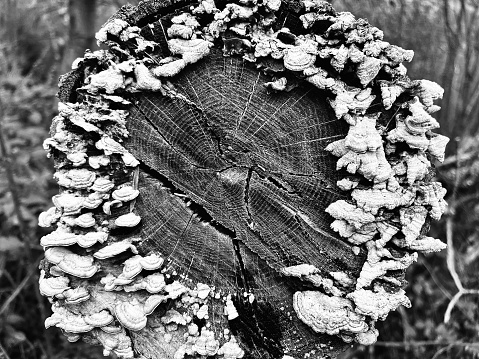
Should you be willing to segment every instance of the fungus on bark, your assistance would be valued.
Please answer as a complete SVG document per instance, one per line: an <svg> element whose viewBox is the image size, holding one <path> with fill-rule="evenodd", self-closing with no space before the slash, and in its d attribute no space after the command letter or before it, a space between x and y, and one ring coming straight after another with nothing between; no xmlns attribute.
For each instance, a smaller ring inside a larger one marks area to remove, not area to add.
<svg viewBox="0 0 479 359"><path fill-rule="evenodd" d="M52 198L55 206L40 215L40 226L57 226L55 231L41 239L46 254L39 288L52 300L54 313L44 324L62 328L70 341L82 340L103 345L107 356L111 351L124 358L143 357L179 358L209 356L229 358L289 358L334 356L352 341L367 345L374 343L378 335L373 323L401 305L409 305L397 273L416 261L417 251L428 252L443 249L442 241L423 235L429 219L439 219L445 208L444 189L429 176L432 159L443 160L447 138L430 132L439 125L430 114L439 109L432 102L442 96L442 89L429 81L410 81L402 62L411 61L413 53L383 41L383 32L347 12L338 13L326 2L317 0L243 1L239 4L206 0L145 0L136 7L125 6L100 29L96 38L109 49L86 53L60 81L60 106L44 148L54 158L60 193Z"/></svg>

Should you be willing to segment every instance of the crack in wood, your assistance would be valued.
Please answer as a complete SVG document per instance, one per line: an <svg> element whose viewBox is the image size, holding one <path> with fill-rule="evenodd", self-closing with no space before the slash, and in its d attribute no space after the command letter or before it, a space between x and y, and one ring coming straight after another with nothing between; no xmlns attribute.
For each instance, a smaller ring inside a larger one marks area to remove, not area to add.
<svg viewBox="0 0 479 359"><path fill-rule="evenodd" d="M250 288L247 271L241 252L240 245L241 240L237 237L235 228L231 229L216 220L210 214L202 205L196 202L170 180L165 176L148 166L144 162L140 162L140 169L159 181L163 187L182 200L195 217L202 222L208 224L216 230L231 239L238 263L239 263L242 283L239 285L249 292ZM254 218L249 208L249 193L252 176L254 172L262 179L267 181L279 189L289 194L302 194L299 192L293 192L289 191L278 182L270 179L273 178L255 167L232 166L215 172L220 173L232 168L248 168L247 178L244 189L244 200L249 220L249 227L258 237L259 241L264 241L264 239L256 227ZM298 218L296 213L296 219L301 228L303 227ZM310 237L303 228L303 232L309 239Z"/></svg>
<svg viewBox="0 0 479 359"><path fill-rule="evenodd" d="M246 291L250 290L247 279L246 268L240 250L239 240L236 235L235 229L230 229L214 219L203 206L191 199L185 192L180 189L171 181L165 176L140 161L140 169L160 182L163 188L179 198L184 202L186 206L191 212L190 221L194 216L202 222L208 224L217 231L231 239L233 246L240 268L242 282L242 286Z"/></svg>
<svg viewBox="0 0 479 359"><path fill-rule="evenodd" d="M152 177L156 179L161 183L162 187L170 191L170 193L180 198L186 205L195 215L201 222L207 223L213 227L219 232L231 238L236 236L234 228L233 230L228 228L214 219L203 206L197 203L188 196L188 195L165 176L158 172L154 169L145 164L144 162L140 161L140 169L144 172L148 173Z"/></svg>
<svg viewBox="0 0 479 359"><path fill-rule="evenodd" d="M240 315L236 319L228 321L233 334L238 335L252 347L261 358L281 358L284 353L280 344L282 333L278 330L279 326L279 321L274 311L270 308L268 303L263 301L259 301L255 299L251 301L249 297L234 295L232 300Z"/></svg>
<svg viewBox="0 0 479 359"><path fill-rule="evenodd" d="M220 137L209 124L207 116L203 108L199 106L201 105L201 103L200 99L193 85L189 79L187 77L187 81L194 93L200 103L200 105L191 100L188 100L188 103L194 107L202 114L202 118L206 129L217 143L218 151L221 157L228 162L233 163L229 159L224 156L224 152L221 146L221 139Z"/></svg>
<svg viewBox="0 0 479 359"><path fill-rule="evenodd" d="M250 183L253 172L253 168L249 168L248 170L247 177L244 190L244 199L248 216L249 221L248 226L249 226L251 230L255 231L254 227L254 223L249 207L249 195Z"/></svg>

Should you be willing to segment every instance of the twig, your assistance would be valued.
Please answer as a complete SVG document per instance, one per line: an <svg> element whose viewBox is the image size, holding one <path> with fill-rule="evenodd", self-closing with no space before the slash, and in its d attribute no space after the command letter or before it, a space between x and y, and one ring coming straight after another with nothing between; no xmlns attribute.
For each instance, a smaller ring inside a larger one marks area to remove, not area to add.
<svg viewBox="0 0 479 359"><path fill-rule="evenodd" d="M7 310L10 304L20 293L34 275L36 273L37 267L40 261L41 257L39 257L32 266L27 274L22 281L16 288L3 304L1 308L0 309L0 316Z"/></svg>
<svg viewBox="0 0 479 359"><path fill-rule="evenodd" d="M370 347L369 345L368 352L368 359L375 359L375 348L372 344Z"/></svg>
<svg viewBox="0 0 479 359"><path fill-rule="evenodd" d="M2 354L2 356L0 358L5 359L10 359L10 358L8 354L1 344L0 345L0 350Z"/></svg>
<svg viewBox="0 0 479 359"><path fill-rule="evenodd" d="M47 318L45 304L44 306L44 299L39 290L39 281L38 272L35 278L35 293L39 308L40 314L43 322L46 318ZM49 358L53 357L53 348L51 342L51 338L50 331L44 330L43 332L44 334L47 357Z"/></svg>
<svg viewBox="0 0 479 359"><path fill-rule="evenodd" d="M475 152L471 151L470 153L462 154L459 156L451 156L446 159L441 163L438 163L435 167L440 168L446 167L453 164L457 166L457 162L462 161L469 160L475 156L476 154Z"/></svg>
<svg viewBox="0 0 479 359"><path fill-rule="evenodd" d="M431 359L437 359L439 356L440 355L444 352L449 350L450 348L451 350L451 346L447 346L447 347L442 348L437 351Z"/></svg>
<svg viewBox="0 0 479 359"><path fill-rule="evenodd" d="M406 344L409 341L410 337L410 333L412 332L411 325L409 322L408 316L406 311L404 307L400 306L398 309L399 314L400 314L403 331L403 340Z"/></svg>
<svg viewBox="0 0 479 359"><path fill-rule="evenodd" d="M463 205L469 201L479 199L479 192L475 192L477 193L473 193L466 195L462 196L460 199L456 200L456 202L451 205L455 208L456 208Z"/></svg>
<svg viewBox="0 0 479 359"><path fill-rule="evenodd" d="M435 276L433 272L422 258L420 258L419 263L422 264L427 271L431 277L431 278L436 285L439 289L444 295L444 296L450 300L451 300L453 296L449 293L449 292Z"/></svg>
<svg viewBox="0 0 479 359"><path fill-rule="evenodd" d="M2 274L8 281L12 287L16 287L17 286L17 282L15 282L14 278L12 276L6 269L2 268Z"/></svg>
<svg viewBox="0 0 479 359"><path fill-rule="evenodd" d="M479 295L479 290L467 289L462 288L459 292L455 294L451 301L449 303L444 315L444 323L448 323L450 319L452 311L452 310L455 306L461 297L466 294L470 294Z"/></svg>
<svg viewBox="0 0 479 359"><path fill-rule="evenodd" d="M452 311L459 300L464 294L479 294L479 290L468 289L464 288L456 269L456 260L453 240L454 218L458 185L460 180L459 173L460 160L459 153L459 138L456 138L456 158L458 159L456 162L456 170L454 184L451 199L452 207L447 217L446 222L447 253L447 268L458 290L458 291L449 302L444 315L444 323L448 323L450 320Z"/></svg>
<svg viewBox="0 0 479 359"><path fill-rule="evenodd" d="M462 283L456 270L455 261L455 251L453 245L453 215L448 215L446 222L446 234L448 250L447 255L447 268L451 275L453 279L456 286L460 292L464 290Z"/></svg>
<svg viewBox="0 0 479 359"><path fill-rule="evenodd" d="M34 263L31 268L20 284L16 288L7 299L3 304L0 310L0 316L7 310L9 306L15 299L20 293L28 283L32 277L35 279L35 290L34 290L39 307L42 320L46 319L46 314L45 307L43 302L43 298L40 293L38 287L38 277L39 276L35 275L37 271L38 265L42 257L41 255ZM53 352L51 342L50 335L45 333L45 342L47 357L51 358Z"/></svg>
<svg viewBox="0 0 479 359"><path fill-rule="evenodd" d="M393 347L397 348L410 347L435 346L448 346L465 347L472 346L479 347L479 342L472 343L460 342L449 342L421 341L399 342L391 342L379 341L373 344L374 346L385 347Z"/></svg>
<svg viewBox="0 0 479 359"><path fill-rule="evenodd" d="M340 356L337 358L344 359L348 359L357 358L358 351L359 353L363 353L364 352L364 348L360 346L358 347L353 348L355 349L350 349L345 352Z"/></svg>
<svg viewBox="0 0 479 359"><path fill-rule="evenodd" d="M22 343L26 343L31 353L33 354L34 358L38 358L37 357L35 349L35 346L26 338L24 342ZM23 348L23 344L21 347L22 349L22 353L24 352ZM32 359L31 357L30 355L30 359ZM22 357L24 356L23 354ZM45 354L46 356L46 353Z"/></svg>

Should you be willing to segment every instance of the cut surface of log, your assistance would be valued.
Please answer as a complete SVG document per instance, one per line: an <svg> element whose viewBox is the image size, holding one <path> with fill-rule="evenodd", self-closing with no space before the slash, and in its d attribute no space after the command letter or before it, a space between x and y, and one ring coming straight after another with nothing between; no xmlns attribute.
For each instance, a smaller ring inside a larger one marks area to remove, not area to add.
<svg viewBox="0 0 479 359"><path fill-rule="evenodd" d="M54 207L40 215L40 225L57 227L40 241L46 250L40 285L43 294L51 297L53 314L45 324L61 328L72 342L80 339L105 346L105 354L112 352L123 358L270 358L333 357L353 341L366 345L374 343L378 334L374 324L400 305L410 306L403 290L405 269L418 258L415 250L427 252L443 249L443 243L425 236L430 219L438 219L445 207L443 188L431 179L431 158L442 159L447 139L430 131L439 125L430 114L437 109L432 103L443 91L425 81L410 81L401 62L412 60L412 53L385 42L381 31L349 13L336 13L328 3L303 1L175 2L149 0L120 9L96 35L110 49L87 53L74 63L74 70L61 78L59 116L53 120L51 135L44 146L54 158L61 193L53 198Z"/></svg>

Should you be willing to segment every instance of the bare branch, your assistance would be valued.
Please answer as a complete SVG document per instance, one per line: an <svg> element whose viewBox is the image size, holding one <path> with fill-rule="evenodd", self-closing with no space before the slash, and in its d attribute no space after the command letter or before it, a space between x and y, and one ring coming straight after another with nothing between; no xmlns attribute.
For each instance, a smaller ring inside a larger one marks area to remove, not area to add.
<svg viewBox="0 0 479 359"><path fill-rule="evenodd" d="M15 299L20 293L28 283L32 277L36 274L37 268L41 258L40 256L31 266L29 271L22 281L10 295L4 303L0 309L0 315L1 315L7 310L9 306Z"/></svg>
<svg viewBox="0 0 479 359"><path fill-rule="evenodd" d="M450 18L450 13L449 0L443 0L443 7L444 17L446 32L446 37L449 43L454 40L451 38L456 36L456 32L454 30L451 25Z"/></svg>
<svg viewBox="0 0 479 359"><path fill-rule="evenodd" d="M461 159L459 155L458 145L459 139L456 138L456 170L454 184L451 199L450 201L452 205L446 221L447 253L447 268L454 281L458 291L450 301L444 315L444 323L448 323L450 320L452 311L463 294L470 294L479 295L479 290L465 289L456 270L456 259L453 238L454 215L457 204L456 200L457 196L457 190L459 185L460 179L459 171Z"/></svg>
<svg viewBox="0 0 479 359"><path fill-rule="evenodd" d="M453 279L456 286L461 293L464 289L458 274L457 273L455 263L455 251L453 245L453 216L449 215L446 222L446 232L448 249L447 260L447 267Z"/></svg>
<svg viewBox="0 0 479 359"><path fill-rule="evenodd" d="M449 346L464 347L468 346L479 347L479 343L452 342L438 341L420 341L398 342L390 342L378 341L373 345L381 347L395 347L399 348L408 347L412 347L435 346Z"/></svg>

